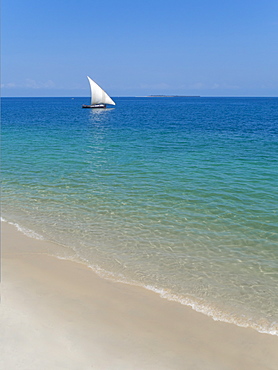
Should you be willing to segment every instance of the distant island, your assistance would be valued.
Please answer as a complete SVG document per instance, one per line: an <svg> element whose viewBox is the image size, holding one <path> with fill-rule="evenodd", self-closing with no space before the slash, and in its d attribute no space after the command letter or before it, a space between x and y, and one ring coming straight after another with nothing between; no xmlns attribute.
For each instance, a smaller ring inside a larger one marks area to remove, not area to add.
<svg viewBox="0 0 278 370"><path fill-rule="evenodd" d="M187 96L183 95L149 95L146 97L201 97L199 96L189 96L185 95Z"/></svg>

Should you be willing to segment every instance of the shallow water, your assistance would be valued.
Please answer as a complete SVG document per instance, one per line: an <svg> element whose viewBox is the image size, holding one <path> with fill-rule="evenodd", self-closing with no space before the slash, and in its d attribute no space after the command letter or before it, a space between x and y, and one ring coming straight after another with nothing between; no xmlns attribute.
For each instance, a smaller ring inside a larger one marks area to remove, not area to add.
<svg viewBox="0 0 278 370"><path fill-rule="evenodd" d="M45 238L69 247L69 255L82 260L102 273L123 281L143 285L158 292L166 298L178 300L218 319L256 328L258 330L274 334L278 334L278 260L277 215L278 197L277 190L278 98L115 98L117 107L105 110L80 109L86 98L2 98L2 214L5 219L31 230Z"/></svg>

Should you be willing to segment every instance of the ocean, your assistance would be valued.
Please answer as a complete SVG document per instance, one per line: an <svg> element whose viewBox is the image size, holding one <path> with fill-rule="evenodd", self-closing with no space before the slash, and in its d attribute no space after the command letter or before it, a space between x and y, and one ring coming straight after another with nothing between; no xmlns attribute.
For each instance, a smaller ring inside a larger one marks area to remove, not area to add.
<svg viewBox="0 0 278 370"><path fill-rule="evenodd" d="M4 221L12 223L28 236L53 241L57 247L56 256L82 261L103 277L141 286L156 292L166 299L178 301L215 319L253 328L261 332L278 335L278 152L278 98L137 97L115 98L116 107L104 110L81 109L82 104L90 103L88 98L2 98L2 217Z"/></svg>

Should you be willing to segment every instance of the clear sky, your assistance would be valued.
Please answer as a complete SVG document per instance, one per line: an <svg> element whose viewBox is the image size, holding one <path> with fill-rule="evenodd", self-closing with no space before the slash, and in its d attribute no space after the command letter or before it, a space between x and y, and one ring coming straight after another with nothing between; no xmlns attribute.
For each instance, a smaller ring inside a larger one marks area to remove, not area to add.
<svg viewBox="0 0 278 370"><path fill-rule="evenodd" d="M278 0L108 0L102 1L86 0L2 0L2 96L89 96L88 75L104 88L111 96L142 96L152 94L167 94L213 96L278 96Z"/></svg>

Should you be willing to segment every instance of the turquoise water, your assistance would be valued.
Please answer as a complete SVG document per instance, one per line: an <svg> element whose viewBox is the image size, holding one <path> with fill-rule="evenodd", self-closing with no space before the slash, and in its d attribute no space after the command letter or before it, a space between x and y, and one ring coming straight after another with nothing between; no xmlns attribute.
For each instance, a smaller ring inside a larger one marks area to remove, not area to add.
<svg viewBox="0 0 278 370"><path fill-rule="evenodd" d="M278 215L277 173L278 163L278 98L115 98L116 108L104 110L81 109L81 105L86 102L86 98L2 98L2 215L4 219L57 244L66 246L66 257L81 260L103 275L118 280L140 285L158 292L165 298L177 300L209 315L216 319L251 327L267 333L278 334Z"/></svg>

